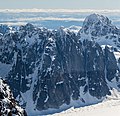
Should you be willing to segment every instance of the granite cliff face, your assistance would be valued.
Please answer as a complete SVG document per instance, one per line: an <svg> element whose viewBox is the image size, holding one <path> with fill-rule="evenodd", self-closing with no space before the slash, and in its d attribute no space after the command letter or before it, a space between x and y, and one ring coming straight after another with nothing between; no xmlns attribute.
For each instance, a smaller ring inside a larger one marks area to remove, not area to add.
<svg viewBox="0 0 120 116"><path fill-rule="evenodd" d="M19 29L20 30L7 32L5 34L1 32L0 41L0 68L6 68L8 72L0 72L1 75L6 79L10 86L15 98L20 102L21 106L25 107L28 112L40 111L49 109L50 108L55 108L57 109L63 105L70 106L71 103L76 106L76 101L79 106L87 105L98 102L103 100L106 95L110 94L110 89L114 88L119 89L120 85L119 68L120 59L119 61L120 41L120 29L112 25L110 20L106 17L96 14L92 14L86 18L82 28L77 34L69 30L65 30L62 27L57 30L49 30L45 28L40 28L36 27L31 24L28 24L24 26L20 26Z"/></svg>

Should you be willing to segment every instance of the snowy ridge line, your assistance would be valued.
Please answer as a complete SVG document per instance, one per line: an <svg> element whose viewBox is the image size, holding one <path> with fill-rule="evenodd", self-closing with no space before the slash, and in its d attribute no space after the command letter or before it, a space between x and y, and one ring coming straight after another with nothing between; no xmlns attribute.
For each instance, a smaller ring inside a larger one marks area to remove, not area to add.
<svg viewBox="0 0 120 116"><path fill-rule="evenodd" d="M113 10L107 9L103 9L105 10L99 9L100 10L96 9L38 9L35 8L31 9L0 9L0 12L13 12L14 13L19 12L17 13L22 12L54 12L52 13L56 12L60 12L64 13L62 12L75 13L73 12L80 13L86 13L84 12L88 13L86 12L91 13L97 12L100 13L100 12L107 13L116 12L120 12L120 10L118 9Z"/></svg>

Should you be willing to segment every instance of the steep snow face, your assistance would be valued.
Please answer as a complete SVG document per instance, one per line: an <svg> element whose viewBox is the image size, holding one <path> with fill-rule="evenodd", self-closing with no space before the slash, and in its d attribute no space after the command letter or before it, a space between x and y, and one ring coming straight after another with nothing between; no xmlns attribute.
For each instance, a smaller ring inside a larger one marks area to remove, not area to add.
<svg viewBox="0 0 120 116"><path fill-rule="evenodd" d="M119 64L120 62L118 57L119 47L116 45L119 45L119 41L115 43L112 38L105 39L104 37L114 35L118 37L113 39L117 41L119 36L118 29L112 25L108 18L98 15L94 14L87 17L81 29L78 34L68 29L62 27L57 30L50 30L43 28L36 27L31 24L20 26L18 30L14 31L10 31L9 33L1 34L0 41L0 61L3 66L4 63L6 67L10 66L6 72L7 74L4 75L2 74L9 84L13 92L15 98L19 101L21 106L26 108L29 115L34 114L32 115L41 114L45 114L49 112L57 111L59 109L65 109L74 106L76 107L88 105L102 101L106 96L106 95L111 94L110 89L114 87L119 90L120 85L120 81L119 74L120 76ZM106 26L111 29L107 31L105 35L102 30ZM96 26L100 27L100 30L95 28ZM113 44L109 44L109 42L113 42ZM93 31L96 31L94 36ZM109 31L112 29L114 31ZM100 44L99 39L101 42Z"/></svg>
<svg viewBox="0 0 120 116"><path fill-rule="evenodd" d="M12 116L10 115L19 116L27 116L27 115L24 109L21 108L17 103L13 96L13 94L12 94L10 89L9 88L9 87L4 80L0 79L0 115L3 116Z"/></svg>

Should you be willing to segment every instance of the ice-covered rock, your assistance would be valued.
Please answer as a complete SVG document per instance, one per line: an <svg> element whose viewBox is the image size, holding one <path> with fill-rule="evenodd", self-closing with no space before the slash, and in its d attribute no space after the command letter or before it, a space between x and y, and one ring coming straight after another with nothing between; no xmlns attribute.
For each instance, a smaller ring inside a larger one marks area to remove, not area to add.
<svg viewBox="0 0 120 116"><path fill-rule="evenodd" d="M27 116L27 114L25 110L20 107L14 98L12 93L9 87L6 83L7 82L2 79L0 79L0 115L3 116L14 116L12 115L17 116Z"/></svg>

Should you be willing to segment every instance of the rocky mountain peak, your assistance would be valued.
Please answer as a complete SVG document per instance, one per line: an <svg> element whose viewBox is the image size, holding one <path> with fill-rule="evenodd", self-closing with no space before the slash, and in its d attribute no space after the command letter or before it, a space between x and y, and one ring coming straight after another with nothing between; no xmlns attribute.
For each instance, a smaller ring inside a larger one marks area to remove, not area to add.
<svg viewBox="0 0 120 116"><path fill-rule="evenodd" d="M83 25L87 24L91 25L99 22L109 25L107 24L111 24L111 21L106 17L102 15L96 14L94 14L96 13L92 14L87 17L86 18L83 24Z"/></svg>
<svg viewBox="0 0 120 116"><path fill-rule="evenodd" d="M118 30L117 27L113 26L111 22L111 20L110 20L106 17L102 15L96 14L92 14L88 16L83 23L82 30L81 28L80 33L88 35L95 37L98 36L96 37L104 36L108 34L113 33L113 30L117 30L116 31Z"/></svg>
<svg viewBox="0 0 120 116"><path fill-rule="evenodd" d="M34 28L34 26L30 23L25 24L27 25L21 26L20 25L20 30L32 31Z"/></svg>

